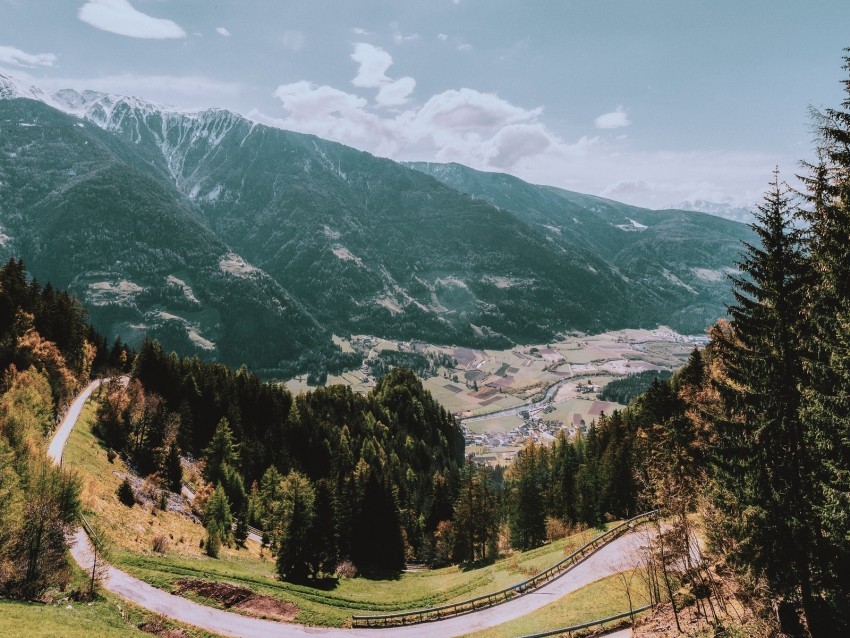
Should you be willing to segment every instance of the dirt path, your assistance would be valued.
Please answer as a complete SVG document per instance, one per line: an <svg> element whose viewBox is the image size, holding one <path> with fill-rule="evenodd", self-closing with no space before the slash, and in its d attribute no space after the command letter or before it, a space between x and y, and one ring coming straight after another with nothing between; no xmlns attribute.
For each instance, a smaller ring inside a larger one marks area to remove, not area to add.
<svg viewBox="0 0 850 638"><path fill-rule="evenodd" d="M248 617L199 604L156 588L114 567L109 568L103 584L106 589L140 606L178 621L222 635L237 638L302 638L319 635L328 638L387 636L391 638L409 638L454 637L495 626L528 614L598 579L629 568L629 559L642 541L642 534L635 532L621 537L598 551L566 574L538 590L500 605L449 619L412 626L383 629L353 629L310 627L291 623L280 623ZM86 400L99 384L96 380L87 387L73 403L50 445L48 453L56 464L60 461L63 448ZM83 570L90 570L92 565L92 548L85 531L79 529L70 553Z"/></svg>

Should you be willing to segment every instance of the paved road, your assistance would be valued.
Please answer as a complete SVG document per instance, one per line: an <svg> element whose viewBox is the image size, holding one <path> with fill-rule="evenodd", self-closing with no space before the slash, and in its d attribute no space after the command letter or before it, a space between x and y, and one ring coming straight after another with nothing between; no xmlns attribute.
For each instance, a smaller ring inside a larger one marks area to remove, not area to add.
<svg viewBox="0 0 850 638"><path fill-rule="evenodd" d="M54 464L60 464L64 447L79 417L85 403L92 393L100 384L101 380L95 380L88 385L80 394L71 405L55 434L48 448L47 454L54 462Z"/></svg>
<svg viewBox="0 0 850 638"><path fill-rule="evenodd" d="M329 638L385 636L389 638L423 638L460 636L501 624L533 612L600 578L616 572L623 568L640 540L637 534L622 537L605 547L568 573L541 589L503 604L476 612L440 621L409 626L383 629L345 629L310 627L251 618L199 604L156 588L113 567L109 568L104 585L107 589L136 604L167 617L223 635L241 638L303 638L314 636ZM71 554L84 570L91 570L92 552L88 537L79 529Z"/></svg>
<svg viewBox="0 0 850 638"><path fill-rule="evenodd" d="M639 531L619 538L601 549L572 570L538 590L500 605L446 620L404 627L381 629L352 629L311 627L252 618L202 605L156 588L114 567L109 568L103 583L106 589L140 606L173 619L225 636L240 638L301 638L320 636L330 638L386 636L390 638L429 638L436 636L448 638L499 625L530 613L598 579L630 567L629 560L643 540ZM56 464L61 458L62 450L87 398L100 383L96 381L87 387L73 403L49 447L49 454ZM92 548L85 531L79 529L70 553L83 570L90 570L92 566Z"/></svg>

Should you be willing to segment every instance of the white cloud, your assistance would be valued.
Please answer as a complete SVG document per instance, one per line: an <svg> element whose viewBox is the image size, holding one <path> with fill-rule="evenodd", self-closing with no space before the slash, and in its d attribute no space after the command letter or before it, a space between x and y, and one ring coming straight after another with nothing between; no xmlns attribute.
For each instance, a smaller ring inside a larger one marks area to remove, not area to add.
<svg viewBox="0 0 850 638"><path fill-rule="evenodd" d="M281 43L285 48L296 52L301 50L304 46L306 42L306 37L303 32L295 30L286 30L281 37Z"/></svg>
<svg viewBox="0 0 850 638"><path fill-rule="evenodd" d="M408 98L415 88L416 84L415 80L411 77L403 77L381 87L375 99L376 103L381 106L390 107L404 105L408 100Z"/></svg>
<svg viewBox="0 0 850 638"><path fill-rule="evenodd" d="M353 29L352 27L352 32L357 35L370 35L370 32L362 28L358 27L354 27Z"/></svg>
<svg viewBox="0 0 850 638"><path fill-rule="evenodd" d="M545 124L543 109L517 105L497 95L466 88L441 91L418 103L410 99L417 82L409 77L394 79L387 75L394 60L385 50L360 42L351 57L360 65L352 85L362 89L378 89L374 102L352 92L305 82L283 85L275 93L285 111L282 117L272 117L256 111L248 115L257 121L277 127L312 134L398 161L413 160L461 163L480 170L507 172L533 183L544 184L604 196L640 206L663 208L674 202L693 200L746 202L758 200L770 168L776 164L793 165L792 159L763 154L651 151L632 148L633 141L624 135L584 136L574 141L565 140ZM595 124L610 128L629 125L628 115L622 106L615 111L599 117Z"/></svg>
<svg viewBox="0 0 850 638"><path fill-rule="evenodd" d="M473 49L472 45L467 43L462 43L458 44L457 49L460 51L468 51Z"/></svg>
<svg viewBox="0 0 850 638"><path fill-rule="evenodd" d="M359 97L328 86L318 86L306 81L302 81L291 84L282 85L274 92L274 96L281 100L284 108L290 113L290 117L296 122L307 122L314 121L318 124L324 120L343 117L354 114L365 107L367 103L365 99Z"/></svg>
<svg viewBox="0 0 850 638"><path fill-rule="evenodd" d="M358 87L377 88L389 83L391 79L386 76L386 72L393 62L391 55L381 48L365 43L356 43L354 52L350 56L359 66L358 73L351 83Z"/></svg>
<svg viewBox="0 0 850 638"><path fill-rule="evenodd" d="M595 119L595 127L601 129L614 129L629 126L631 122L628 117L622 106L618 106L614 112L611 112L601 115Z"/></svg>
<svg viewBox="0 0 850 638"><path fill-rule="evenodd" d="M216 27L216 32L221 35L227 37L231 36L231 34L227 28L223 27L218 27L217 29Z"/></svg>
<svg viewBox="0 0 850 638"><path fill-rule="evenodd" d="M0 45L0 63L12 64L16 66L30 68L38 66L53 67L57 59L56 55L52 53L45 53L31 54L11 46L4 46Z"/></svg>
<svg viewBox="0 0 850 638"><path fill-rule="evenodd" d="M128 0L88 0L79 10L78 15L79 19L96 28L123 36L148 39L161 39L182 38L186 37L186 32L177 24L171 20L153 17L139 11L132 6Z"/></svg>
<svg viewBox="0 0 850 638"><path fill-rule="evenodd" d="M443 42L444 42L448 39L448 35L444 33L440 33L436 35L437 39Z"/></svg>
<svg viewBox="0 0 850 638"><path fill-rule="evenodd" d="M400 45L406 42L418 40L420 36L416 33L405 35L398 31L395 31L392 36L393 41L396 45Z"/></svg>

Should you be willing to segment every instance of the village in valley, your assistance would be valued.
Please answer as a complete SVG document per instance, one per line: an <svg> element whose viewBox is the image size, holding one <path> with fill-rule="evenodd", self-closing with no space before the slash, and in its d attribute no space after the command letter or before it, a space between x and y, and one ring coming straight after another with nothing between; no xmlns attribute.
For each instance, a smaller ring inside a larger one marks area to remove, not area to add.
<svg viewBox="0 0 850 638"><path fill-rule="evenodd" d="M363 364L359 369L328 377L327 384L344 384L363 394L374 386L378 377L391 367L405 365L415 370L427 388L443 406L461 421L468 455L481 464L508 465L526 441L552 442L559 431L565 430L570 437L586 432L594 420L625 406L600 398L608 382L644 371L670 371L681 367L694 347L706 345L707 335L682 335L664 326L653 330L631 329L595 335L570 334L550 343L515 347L509 350L484 350L384 339L370 335L355 335L348 339L336 337L335 342L346 352L363 353ZM287 381L287 387L296 392L307 390L306 376Z"/></svg>

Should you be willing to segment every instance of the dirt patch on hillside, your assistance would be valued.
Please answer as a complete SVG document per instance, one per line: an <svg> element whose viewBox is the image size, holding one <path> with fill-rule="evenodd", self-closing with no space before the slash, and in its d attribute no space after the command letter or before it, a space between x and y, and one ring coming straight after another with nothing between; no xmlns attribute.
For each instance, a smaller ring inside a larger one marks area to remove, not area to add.
<svg viewBox="0 0 850 638"><path fill-rule="evenodd" d="M178 588L176 593L183 595L187 592L191 592L199 596L213 600L221 604L226 608L240 611L249 615L283 621L292 621L299 611L295 605L264 595L256 594L247 588L224 583L220 583L195 579L182 579L172 583Z"/></svg>

